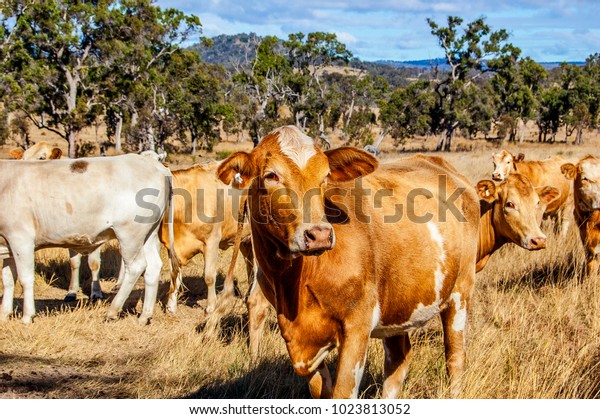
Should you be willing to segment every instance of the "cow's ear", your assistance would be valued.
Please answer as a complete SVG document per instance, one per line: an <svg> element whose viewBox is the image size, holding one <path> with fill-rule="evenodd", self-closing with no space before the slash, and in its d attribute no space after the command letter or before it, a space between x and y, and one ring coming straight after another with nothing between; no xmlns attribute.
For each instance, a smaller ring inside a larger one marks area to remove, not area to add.
<svg viewBox="0 0 600 419"><path fill-rule="evenodd" d="M516 162L520 162L524 161L525 157L524 153L519 153L514 160Z"/></svg>
<svg viewBox="0 0 600 419"><path fill-rule="evenodd" d="M354 147L340 147L340 148L324 151L329 161L330 173L329 178L334 181L349 181L369 174L376 170L378 166L378 160L372 154Z"/></svg>
<svg viewBox="0 0 600 419"><path fill-rule="evenodd" d="M480 199L490 203L494 202L497 198L497 190L496 186L493 181L489 180L482 180L477 183L476 187L478 195Z"/></svg>
<svg viewBox="0 0 600 419"><path fill-rule="evenodd" d="M49 159L53 160L55 159L59 159L62 157L62 153L61 149L54 147L56 148L53 148L49 157Z"/></svg>
<svg viewBox="0 0 600 419"><path fill-rule="evenodd" d="M245 152L236 152L221 163L217 169L217 175L222 182L229 185L233 180L232 187L239 189L245 189L249 186L252 179L257 176L257 170L251 155Z"/></svg>
<svg viewBox="0 0 600 419"><path fill-rule="evenodd" d="M544 186L542 187L535 187L536 191L539 196L541 201L547 205L554 201L560 197L560 192L557 188L549 186Z"/></svg>
<svg viewBox="0 0 600 419"><path fill-rule="evenodd" d="M24 149L19 147L20 148L16 148L10 151L9 154L12 158L20 160L21 159L22 159L24 153Z"/></svg>
<svg viewBox="0 0 600 419"><path fill-rule="evenodd" d="M566 163L561 166L561 172L565 177L566 178L570 180L574 180L576 178L577 174L577 168L574 164L570 163Z"/></svg>

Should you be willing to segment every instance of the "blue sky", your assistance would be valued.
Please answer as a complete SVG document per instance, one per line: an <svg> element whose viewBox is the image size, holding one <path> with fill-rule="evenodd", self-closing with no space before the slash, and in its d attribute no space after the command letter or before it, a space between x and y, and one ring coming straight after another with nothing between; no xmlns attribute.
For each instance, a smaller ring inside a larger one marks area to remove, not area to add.
<svg viewBox="0 0 600 419"><path fill-rule="evenodd" d="M234 34L253 31L259 35L273 35L286 39L289 33L321 31L335 33L354 55L364 61L428 59L443 56L435 38L431 33L425 18L431 18L441 26L445 24L448 15L461 16L466 23L484 16L488 25L494 30L505 29L511 34L509 41L522 50L522 56L529 56L538 62L555 61L583 61L592 53L600 52L600 0L521 0L515 1L451 0L441 1L425 0L351 1L323 0L250 0L157 0L156 4L162 8L171 7L198 16L203 24L203 36L211 37L221 34Z"/></svg>

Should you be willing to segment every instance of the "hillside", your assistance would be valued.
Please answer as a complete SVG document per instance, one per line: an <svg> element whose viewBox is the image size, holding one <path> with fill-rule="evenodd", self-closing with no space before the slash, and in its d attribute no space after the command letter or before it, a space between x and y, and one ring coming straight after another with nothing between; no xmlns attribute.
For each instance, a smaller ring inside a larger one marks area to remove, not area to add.
<svg viewBox="0 0 600 419"><path fill-rule="evenodd" d="M263 38L254 33L232 35L221 35L211 38L212 45L196 44L189 48L198 52L202 60L208 63L222 65L229 70L233 70L238 64L252 61L255 56L255 45ZM374 77L382 77L387 80L392 88L406 85L411 81L431 71L431 66L423 64L427 61L412 61L403 63L395 61L370 62L353 59L348 65L353 68L367 72ZM338 63L340 67L345 63ZM443 65L438 68L443 70Z"/></svg>

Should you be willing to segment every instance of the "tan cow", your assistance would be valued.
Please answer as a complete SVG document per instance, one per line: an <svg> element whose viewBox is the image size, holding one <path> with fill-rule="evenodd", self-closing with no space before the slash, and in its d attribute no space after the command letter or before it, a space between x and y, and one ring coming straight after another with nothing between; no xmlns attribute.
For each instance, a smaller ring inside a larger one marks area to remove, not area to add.
<svg viewBox="0 0 600 419"><path fill-rule="evenodd" d="M222 183L216 175L219 162L193 166L186 169L172 171L174 190L174 247L183 267L196 255L201 252L204 257L204 278L208 291L206 310L209 313L214 311L217 301L215 285L218 265L218 257L219 249L225 250L234 244L237 228L237 219L242 195L240 191ZM178 291L181 285L182 277L180 270L176 270L168 299L167 309L174 314L177 308ZM252 261L250 241L249 237L250 231L247 225L244 231L241 249L248 262ZM159 233L160 241L169 249L168 223L164 222Z"/></svg>
<svg viewBox="0 0 600 419"><path fill-rule="evenodd" d="M512 242L528 250L538 250L546 247L546 236L539 228L545 208L561 196L558 189L548 186L535 188L528 177L518 174L509 174L499 186L486 179L478 182L477 189L481 202L481 214L478 243L477 272L481 271L488 261L492 253L507 243Z"/></svg>
<svg viewBox="0 0 600 419"><path fill-rule="evenodd" d="M10 154L13 158L25 160L50 160L61 159L63 155L61 149L45 141L41 141L33 145L26 150L20 147L15 149L11 150Z"/></svg>
<svg viewBox="0 0 600 419"><path fill-rule="evenodd" d="M544 213L544 218L552 218L560 227L561 236L566 235L571 221L573 206L573 197L572 193L571 182L567 181L561 173L561 165L568 163L561 156L554 156L545 160L535 161L525 161L523 152L516 156L505 150L493 154L494 171L492 173L492 179L496 181L502 181L511 173L518 173L527 176L535 187L550 185L558 189L560 193L560 197L548 205Z"/></svg>
<svg viewBox="0 0 600 419"><path fill-rule="evenodd" d="M584 247L586 255L586 275L594 274L598 273L600 248L600 159L594 156L588 155L576 164L567 163L560 168L566 179L573 181L574 189L574 217L580 233L580 237Z"/></svg>
<svg viewBox="0 0 600 419"><path fill-rule="evenodd" d="M379 164L373 156L361 150L345 147L323 152L296 127L288 126L270 132L251 153L236 152L218 168L219 177L227 184L233 181L238 188L249 188L248 205L254 251L261 271L257 281L271 304L275 307L279 326L296 372L307 378L312 397L357 397L370 337L383 338L385 354L383 397L398 396L412 352L408 333L440 314L443 326L447 368L450 375L452 394L458 394L465 360L465 326L475 271L479 206L477 195L468 180L453 170L416 157L401 164L387 165L375 170ZM340 351L334 386L324 360L335 347Z"/></svg>

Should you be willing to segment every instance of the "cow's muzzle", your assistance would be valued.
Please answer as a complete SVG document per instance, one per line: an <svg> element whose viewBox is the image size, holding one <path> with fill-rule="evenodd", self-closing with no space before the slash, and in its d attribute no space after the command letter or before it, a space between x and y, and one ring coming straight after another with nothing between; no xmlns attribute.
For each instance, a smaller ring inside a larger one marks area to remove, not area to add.
<svg viewBox="0 0 600 419"><path fill-rule="evenodd" d="M307 256L317 256L328 250L330 250L334 247L335 241L335 236L333 228L330 224L321 224L317 225L311 225L300 229L297 233L289 249L293 252L297 252Z"/></svg>
<svg viewBox="0 0 600 419"><path fill-rule="evenodd" d="M525 245L524 247L529 250L538 250L546 248L546 237L544 236L535 236L537 237L532 237L526 240Z"/></svg>
<svg viewBox="0 0 600 419"><path fill-rule="evenodd" d="M504 179L504 177L502 173L492 173L491 178L492 176L492 180L497 181L503 181Z"/></svg>

